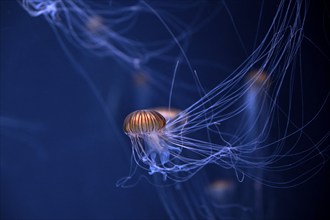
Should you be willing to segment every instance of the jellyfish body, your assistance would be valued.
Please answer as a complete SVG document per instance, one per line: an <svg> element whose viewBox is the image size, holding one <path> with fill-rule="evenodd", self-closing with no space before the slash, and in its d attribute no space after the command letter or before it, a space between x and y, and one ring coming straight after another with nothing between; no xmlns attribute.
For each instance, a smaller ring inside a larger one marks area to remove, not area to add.
<svg viewBox="0 0 330 220"><path fill-rule="evenodd" d="M166 120L161 114L156 111L152 110L139 110L131 113L125 118L124 124L123 128L125 132L130 138L132 143L133 149L137 156L136 160L141 159L145 163L149 165L149 169L151 174L159 170L157 167L165 165L169 160L170 156L170 151L178 151L180 148L170 147L166 142L166 136L164 132L164 128L166 125ZM166 173L162 172L164 174Z"/></svg>

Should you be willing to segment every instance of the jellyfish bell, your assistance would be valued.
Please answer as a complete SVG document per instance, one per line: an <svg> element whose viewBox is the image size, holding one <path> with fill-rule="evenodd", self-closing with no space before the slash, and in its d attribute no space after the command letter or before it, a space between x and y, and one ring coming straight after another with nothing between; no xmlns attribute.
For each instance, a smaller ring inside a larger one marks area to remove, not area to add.
<svg viewBox="0 0 330 220"><path fill-rule="evenodd" d="M171 120L178 116L178 115L181 111L181 110L174 108L163 107L159 107L151 109L159 113L164 116L164 117L167 121L170 120Z"/></svg>
<svg viewBox="0 0 330 220"><path fill-rule="evenodd" d="M213 199L219 201L223 200L224 199L233 191L235 187L233 182L232 181L219 179L212 182L207 186L206 191L209 196Z"/></svg>
<svg viewBox="0 0 330 220"><path fill-rule="evenodd" d="M266 71L262 70L253 70L249 72L246 78L247 83L250 85L251 85L252 89L260 89L262 88L267 89L269 88L271 83L270 80L270 76Z"/></svg>
<svg viewBox="0 0 330 220"><path fill-rule="evenodd" d="M131 135L151 134L150 133L161 131L160 130L165 127L166 123L165 119L161 114L156 111L152 110L138 110L129 114L125 119L123 128L126 134Z"/></svg>
<svg viewBox="0 0 330 220"><path fill-rule="evenodd" d="M141 70L138 71L133 74L133 75L132 79L135 86L139 88L144 87L148 84L150 80L150 76L145 72Z"/></svg>
<svg viewBox="0 0 330 220"><path fill-rule="evenodd" d="M87 18L87 20L85 24L87 30L94 34L98 33L99 32L104 28L105 28L104 24L104 20L101 16L95 15L92 16Z"/></svg>

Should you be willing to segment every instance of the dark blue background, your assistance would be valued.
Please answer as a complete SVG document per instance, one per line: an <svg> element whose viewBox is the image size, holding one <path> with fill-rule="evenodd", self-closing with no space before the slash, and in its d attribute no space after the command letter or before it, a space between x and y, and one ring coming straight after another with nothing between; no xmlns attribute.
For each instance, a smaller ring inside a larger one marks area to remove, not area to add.
<svg viewBox="0 0 330 220"><path fill-rule="evenodd" d="M16 1L1 1L0 23L1 39L1 149L1 219L167 219L167 215L157 195L155 187L146 182L142 182L134 187L125 189L116 187L116 181L128 173L129 166L130 142L121 131L122 121L127 114L134 109L167 105L168 94L161 92L149 94L148 102L137 100L133 93L140 91L143 95L151 91L134 86L134 81L122 66L108 59L97 58L89 54L83 54L79 59L84 63L83 68L87 69L105 100L112 95L108 104L113 120L110 124L104 110L91 91L89 86L69 60L48 24L42 17L34 18L28 15ZM329 18L324 13L324 6L312 2L305 29L306 35L314 41L326 55L322 55L305 40L302 46L305 79L310 83L306 89L306 116L314 115L329 89L329 29ZM280 202L277 208L279 217L312 219L330 216L326 206L330 203L330 191L329 164L314 178L302 185L288 189L270 189ZM190 52L192 57L205 53L210 55L210 60L226 60L224 69L228 74L242 59L244 53L238 49L224 53L215 52L207 53L210 46L204 39L208 34L214 34L214 40L224 30L214 33L214 29L204 29L203 34L192 39ZM308 131L316 140L329 131L328 104L314 124L314 129ZM174 105L183 107L197 99L196 91L180 103L180 95L174 96ZM210 88L224 76L210 75L201 77L205 85ZM233 13L239 14L240 10L250 10L233 3ZM250 36L243 36L246 45L253 41ZM113 125L118 126L118 133L114 133ZM80 52L72 47L73 54ZM318 96L308 97L310 93ZM219 48L225 47L219 42Z"/></svg>

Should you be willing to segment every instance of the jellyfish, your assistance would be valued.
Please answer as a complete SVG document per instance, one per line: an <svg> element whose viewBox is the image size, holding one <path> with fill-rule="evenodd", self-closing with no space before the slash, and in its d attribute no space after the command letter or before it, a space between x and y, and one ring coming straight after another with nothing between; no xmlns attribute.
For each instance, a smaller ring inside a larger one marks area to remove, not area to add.
<svg viewBox="0 0 330 220"><path fill-rule="evenodd" d="M293 93L289 92L291 97L286 105L281 105L282 100L280 95L286 84L285 80L288 79L289 88L294 87L295 70L292 66L295 62L303 37L303 28L306 8L302 1L297 1L286 3L281 0L274 18L264 38L251 54L230 76L207 92L200 82L197 71L192 70L200 92L201 98L177 114L175 118L164 120L165 117L158 114L149 109L135 111L127 116L124 122L124 130L131 140L132 146L132 156L137 165L148 171L150 175L159 174L163 175L164 181L183 182L188 180L205 167L209 165L216 165L228 170L232 168L238 181L242 182L247 177L268 186L281 188L290 187L303 183L315 175L323 166L326 160L324 153L328 148L324 145L329 136L328 132L317 142L313 141L303 130L309 123L302 120L300 125L292 121L291 108L293 101ZM283 173L294 174L285 180L280 177ZM129 178L119 181L119 185L123 184L135 173L130 173ZM259 70L255 71L257 65Z"/></svg>
<svg viewBox="0 0 330 220"><path fill-rule="evenodd" d="M234 183L230 181L226 180L215 180L214 182L210 183L210 184L206 189L207 193L216 200L222 200L229 196L225 195L229 193L234 190Z"/></svg>
<svg viewBox="0 0 330 220"><path fill-rule="evenodd" d="M133 112L126 117L124 123L124 130L126 134L130 137L134 150L139 158L142 158L143 161L149 164L153 164L153 166L150 166L150 173L157 172L157 167L159 163L163 165L169 162L170 152L177 152L181 150L176 147L169 146L166 142L166 138L163 137L165 131L163 130L166 124L166 119L161 114L156 111L152 110L139 110L134 112ZM165 178L166 178L166 172L162 172ZM145 146L141 143L142 139L145 144Z"/></svg>

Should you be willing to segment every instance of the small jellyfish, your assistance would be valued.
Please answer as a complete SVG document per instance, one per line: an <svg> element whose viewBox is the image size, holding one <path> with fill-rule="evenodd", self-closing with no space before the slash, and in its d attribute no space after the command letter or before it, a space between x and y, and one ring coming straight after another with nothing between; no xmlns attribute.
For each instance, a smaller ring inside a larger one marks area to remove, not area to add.
<svg viewBox="0 0 330 220"><path fill-rule="evenodd" d="M146 73L142 71L139 71L134 74L133 75L133 82L136 87L140 88L145 86L150 82L147 82L151 79L149 79L149 75Z"/></svg>
<svg viewBox="0 0 330 220"><path fill-rule="evenodd" d="M165 117L166 120L171 120L178 116L178 115L181 111L181 110L173 108L170 109L165 107L157 107L159 108L155 108L152 110L156 111Z"/></svg>
<svg viewBox="0 0 330 220"><path fill-rule="evenodd" d="M87 30L94 34L99 32L103 29L105 28L103 18L101 16L95 15L90 17L87 20L85 25L86 25Z"/></svg>
<svg viewBox="0 0 330 220"><path fill-rule="evenodd" d="M215 180L214 182L210 183L206 189L206 193L213 199L217 201L224 201L233 191L235 187L234 183L232 181L226 180Z"/></svg>
<svg viewBox="0 0 330 220"><path fill-rule="evenodd" d="M270 80L271 75L266 72L267 71L259 70L251 70L248 75L246 80L248 84L250 84L252 88L250 89L260 89L262 88L267 89L269 88L271 83Z"/></svg>
<svg viewBox="0 0 330 220"><path fill-rule="evenodd" d="M150 164L150 174L154 173L159 165L165 165L169 160L170 154L170 150L178 151L178 148L169 146L166 142L164 132L164 128L166 124L166 120L161 114L156 111L152 110L139 110L131 113L125 118L124 124L123 128L125 132L130 138L132 143L133 149L137 156L136 161L141 158L144 163ZM166 177L165 172L163 172L165 178Z"/></svg>
<svg viewBox="0 0 330 220"><path fill-rule="evenodd" d="M182 110L175 108L161 107L157 107L152 109L152 110L156 111L162 115L166 120L169 124L167 122L166 127L167 128L163 128L170 132L172 130L178 127L178 126L186 124L188 121L188 116L187 116L181 120L180 119L180 123L170 123L172 122L179 118L180 114L182 111Z"/></svg>

